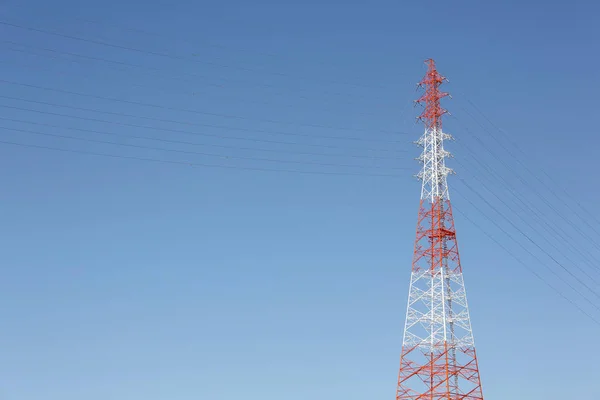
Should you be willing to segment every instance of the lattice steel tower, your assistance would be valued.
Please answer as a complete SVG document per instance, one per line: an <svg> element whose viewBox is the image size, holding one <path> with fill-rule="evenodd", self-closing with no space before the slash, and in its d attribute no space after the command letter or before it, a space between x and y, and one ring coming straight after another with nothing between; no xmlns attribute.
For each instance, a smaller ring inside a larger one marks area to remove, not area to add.
<svg viewBox="0 0 600 400"><path fill-rule="evenodd" d="M444 141L453 139L450 135L442 131L442 117L447 111L441 107L440 100L449 94L440 91L440 86L446 79L438 73L433 60L427 60L428 71L419 85L425 92L417 102L425 107L419 118L425 125L425 132L416 143L424 150L418 159L423 165L418 177L422 182L422 186L403 343L396 400L412 399L479 400L483 398L476 354L458 249L446 177L453 172L445 164L445 158L452 156L444 148Z"/></svg>

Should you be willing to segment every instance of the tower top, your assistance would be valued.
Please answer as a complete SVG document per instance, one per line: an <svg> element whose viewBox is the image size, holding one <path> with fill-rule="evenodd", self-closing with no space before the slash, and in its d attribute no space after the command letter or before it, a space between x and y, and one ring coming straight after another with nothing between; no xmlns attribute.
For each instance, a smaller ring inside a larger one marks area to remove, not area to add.
<svg viewBox="0 0 600 400"><path fill-rule="evenodd" d="M436 68L435 62L432 58L425 61L428 66L426 74L417 86L420 88L424 88L425 93L415 102L424 106L424 110L418 118L424 123L427 129L437 129L441 130L441 117L448 112L440 106L440 100L449 94L440 91L440 86L447 80L444 76L440 75Z"/></svg>
<svg viewBox="0 0 600 400"><path fill-rule="evenodd" d="M418 86L426 92L415 102L425 107L418 119L425 124L425 131L416 144L422 147L423 151L418 159L423 165L417 177L422 180L422 186L421 199L428 200L433 203L440 199L449 201L449 195L447 181L447 175L454 172L445 165L445 158L453 156L444 149L444 140L451 140L452 136L442 131L442 116L448 112L441 107L440 100L449 94L441 91L440 87L447 79L438 73L433 59L426 60L428 67L426 74Z"/></svg>

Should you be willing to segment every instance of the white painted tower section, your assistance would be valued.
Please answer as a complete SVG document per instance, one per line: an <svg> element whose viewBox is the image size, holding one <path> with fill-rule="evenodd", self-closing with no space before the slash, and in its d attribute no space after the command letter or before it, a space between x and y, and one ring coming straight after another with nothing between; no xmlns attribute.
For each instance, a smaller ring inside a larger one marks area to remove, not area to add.
<svg viewBox="0 0 600 400"><path fill-rule="evenodd" d="M403 342L403 346L412 347L417 346L431 351L441 343L447 343L449 348L461 348L474 346L474 342L462 272L453 270L449 264L458 265L460 261L444 259L443 267L431 271L431 266L424 257L417 265L417 270L413 270L411 276ZM417 176L422 182L421 199L423 208L442 202L444 209L448 207L449 194L447 176L455 172L445 165L445 159L453 156L444 147L444 140L453 140L452 136L439 129L427 129L416 144L424 149L418 159L423 165ZM427 245L426 237L417 246Z"/></svg>
<svg viewBox="0 0 600 400"><path fill-rule="evenodd" d="M414 143L423 148L423 150L418 160L423 164L421 170L417 176L422 182L421 200L428 201L432 204L435 199L449 200L449 194L447 180L447 176L453 173L453 170L445 166L445 159L453 155L444 149L444 140L454 140L450 134L445 133L440 129L436 128L426 130L419 140Z"/></svg>

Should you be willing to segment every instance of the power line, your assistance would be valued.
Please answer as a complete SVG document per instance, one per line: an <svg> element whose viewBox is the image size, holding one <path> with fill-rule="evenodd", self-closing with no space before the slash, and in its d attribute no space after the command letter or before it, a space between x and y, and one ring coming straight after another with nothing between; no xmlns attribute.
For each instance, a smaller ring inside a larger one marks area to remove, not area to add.
<svg viewBox="0 0 600 400"><path fill-rule="evenodd" d="M343 155L330 154L307 152L301 152L277 149L269 149L250 147L233 146L209 143L200 143L185 141L159 138L135 135L117 133L95 130L60 126L51 124L28 121L16 119L0 117L1 120L31 124L42 126L64 129L79 131L84 132L101 134L122 136L139 139L163 142L167 143L182 144L206 147L213 147L229 149L278 153L283 153L288 154L299 155L346 157L348 156ZM37 111L35 110L20 109L35 112ZM143 126L137 126L141 128L146 128ZM159 128L154 128L157 130L163 130ZM397 169L399 168L391 167L391 169ZM390 156L390 160L395 159ZM361 165L351 165L359 167ZM7 106L0 105L0 107L5 107ZM372 167L375 168L382 168L380 167Z"/></svg>
<svg viewBox="0 0 600 400"><path fill-rule="evenodd" d="M536 272L520 259L511 252L499 242L492 237L466 215L462 212L460 212L491 239L531 272L538 278L560 295L564 299L576 307L581 312L596 323L600 325L600 322L555 288L547 282ZM462 178L463 183L487 203L495 212L499 214L513 226L518 231L543 252L568 273L572 275L575 279L595 295L598 296L596 292L574 275L535 242L502 214L478 193L473 190ZM517 243L525 251L539 262L545 265L547 269L551 269L545 264L519 241L515 240L513 236L510 234L497 223L495 219L491 218L463 195L465 199L487 219L491 222L507 236ZM599 309L597 305L592 302L580 291L576 289L567 281L565 281L566 284L595 308ZM470 149L467 146L467 150L472 154L474 159L487 170L491 170L485 163L481 163ZM474 135L471 135L489 152L496 158L498 159L494 152L488 149L478 137ZM516 193L509 188L509 191L519 200L520 200ZM501 160L499 160L512 172L518 175ZM495 175L500 176L502 181L506 183L503 177L496 173ZM553 270L549 270L556 276L558 276ZM526 187L530 188L531 186L524 183ZM495 195L489 188L487 190Z"/></svg>
<svg viewBox="0 0 600 400"><path fill-rule="evenodd" d="M127 62L108 59L95 56L90 56L77 53L62 51L43 47L27 45L8 40L0 40L0 42L32 49L46 51L54 54L70 56L92 61L99 61L107 63L113 67L118 66L123 66L141 69L151 73L155 76L166 77L172 80L185 82L201 86L210 86L220 88L224 88L229 87L213 81L229 82L235 84L250 84L257 87L267 89L277 89L276 85L255 82L244 80L234 79L219 77L210 77L194 73L184 72L174 75L160 68ZM7 48L12 51L59 60L59 59L80 65L84 65L81 61L33 52L22 49ZM313 97L298 94L294 94L293 97L310 101L314 101ZM269 94L279 96L290 97L288 93L276 91ZM209 80L209 82L200 82L195 80L183 78L184 76ZM352 112L359 115L374 116L374 114L362 111ZM321 91L322 94L329 95L344 96L344 94ZM357 104L347 99L343 99L344 103L352 106ZM277 105L289 107L297 107L294 105L277 103ZM129 72L122 68L115 68L115 70L123 72ZM319 107L319 109L326 111L331 110L327 108ZM30 68L41 68L37 66L27 66ZM274 104L267 102L260 102L264 104ZM298 92L294 88L293 92ZM339 103L340 99L335 102Z"/></svg>
<svg viewBox="0 0 600 400"><path fill-rule="evenodd" d="M108 22L103 22L85 17L86 18L76 15L71 15L68 17L87 23L116 28L126 32L138 33L149 36L167 38L167 36L157 32L153 32L137 28L127 27ZM239 48L234 48L230 46L203 41L203 47L211 47L230 50L238 52L245 52L266 57L286 59L290 59L292 57L280 55L280 54ZM186 42L195 46L199 43L198 39L190 40L185 37L178 37L176 41ZM366 86L380 89L381 88L385 88L385 86L375 85L377 86ZM317 60L318 64L330 66L330 64L321 62ZM25 8L29 14L33 11L29 8ZM23 6L20 4L14 4L11 6ZM35 11L39 11L40 9L36 7Z"/></svg>
<svg viewBox="0 0 600 400"><path fill-rule="evenodd" d="M580 271L591 281L595 284L598 285L597 281L568 257L549 239L544 235L540 235L540 237L561 254L570 264L574 266ZM505 200L504 200L493 191L482 181L476 176L472 174L472 178L473 177L497 199L512 212L516 215L513 209L509 206ZM525 219L521 218L522 221L529 227L534 230L536 229ZM462 180L464 184L464 180L460 179Z"/></svg>
<svg viewBox="0 0 600 400"><path fill-rule="evenodd" d="M0 20L0 24L24 30L46 34L69 39L117 49L140 53L176 60L204 64L217 67L264 74L283 77L290 77L309 81L314 79L299 77L275 71L266 71L259 69L246 67L234 66L233 65L200 60L156 51L144 50L134 47L128 46L91 39L87 39L79 36L71 35L14 23ZM348 83L335 82L336 84L351 85L353 86L366 87L355 83ZM334 83L330 81L320 81L324 83Z"/></svg>
<svg viewBox="0 0 600 400"><path fill-rule="evenodd" d="M519 209L528 214L533 215L540 226L554 238L558 237L561 238L550 245L554 246L562 241L567 244L572 251L582 257L590 268L595 270L600 271L600 267L593 262L589 257L594 258L591 254L586 255L574 244L570 243L569 239L573 240L572 236L549 224L547 218L539 214L536 208L529 205L519 196L517 191L508 183L504 177L493 170L486 164L482 162L475 156L475 152L462 140L457 139L471 155L471 158L484 170L498 180L494 181L502 184L518 202ZM474 175L471 175L476 179L491 193L510 209L510 206L490 189L487 185ZM521 217L522 220L526 222L528 226L534 229L525 219ZM459 162L460 165L467 169L463 164ZM544 238L549 244L548 239Z"/></svg>
<svg viewBox="0 0 600 400"><path fill-rule="evenodd" d="M302 146L346 150L359 150L401 153L406 152L402 150L395 151L388 149L363 149L321 144L280 141L275 140L251 138L239 136L233 136L202 132L196 132L178 129L166 128L159 128L152 126L134 124L116 121L78 116L7 105L0 105L5 108L42 114L102 123L168 132L178 133L224 139L229 139L264 143ZM141 116L132 114L113 112L88 108L78 107L46 102L0 95L0 98L7 98L36 104L40 104L82 111L93 112L102 114L128 117L160 122L176 123L185 125L209 127L230 130L238 130L248 132L259 133L268 131L216 126L212 126L207 124L198 124L189 122ZM378 159L398 159L395 157L373 156L348 154L343 156L353 158ZM294 153L297 154L305 154L331 156L342 156L333 154L313 153Z"/></svg>
<svg viewBox="0 0 600 400"><path fill-rule="evenodd" d="M513 141L510 138L506 133L495 124L470 100L465 95L465 98L488 122L493 127L502 134L513 147L523 154L523 150ZM535 174L526 166L521 163L519 163L549 191L566 206L570 208L569 204L565 200L558 196L554 190ZM592 213L587 210L582 204L572 197L570 193L561 187L566 196L577 204L586 214L586 216L590 217L598 224L600 224L600 220ZM589 220L583 217L573 210L580 220L596 233L598 236L600 233L594 226L589 223ZM539 171L549 179L553 179L543 169ZM511 154L514 158L518 160L518 158ZM494 139L498 142L498 138Z"/></svg>
<svg viewBox="0 0 600 400"><path fill-rule="evenodd" d="M506 221L528 241L541 251L557 265L584 287L593 294L600 299L600 295L596 291L574 274L570 270L557 260L528 235L525 233L509 219L488 201L478 192L471 187L464 179L460 178L459 179L469 190L475 194L500 216ZM600 310L600 306L592 302L586 297L584 297L591 305ZM467 199L474 208L481 210L476 206L465 196L458 192L463 198ZM554 271L546 265L549 270Z"/></svg>
<svg viewBox="0 0 600 400"><path fill-rule="evenodd" d="M552 231L556 236L560 237L560 241L564 241L566 243L573 242L574 238L565 230L550 224L548 219L538 211L537 206L529 204L519 196L520 191L512 185L500 174L494 170L487 164L479 160L475 154L475 151L470 148L464 140L457 140L471 155L473 160L477 162L481 169L485 170L497 179L495 182L502 184L523 207L520 207L525 213L529 213L535 217L540 225L544 227L547 232ZM471 132L466 125L462 124L465 131L508 170L517 176L519 174L507 164L476 135ZM575 244L571 243L572 249L581 256L592 269L600 270L598 263L598 259L594 256L586 249L586 254ZM520 182L528 189L532 188L531 183L521 177ZM539 192L533 191L533 193L536 197L540 196ZM455 116L455 120L460 121Z"/></svg>
<svg viewBox="0 0 600 400"><path fill-rule="evenodd" d="M0 141L1 144L11 145L29 148L33 148L80 154L92 155L140 161L163 163L196 167L206 167L257 171L280 172L287 172L304 174L323 175L339 175L364 176L397 177L394 175L382 175L355 173L290 170L249 167L231 166L168 160L152 158L119 155L89 151L69 149L4 141ZM542 281L589 318L598 324L599 322L575 303L547 282L538 274L488 233L486 232L471 219L460 210L456 209L462 214L472 223L487 235L492 240ZM541 260L519 242L517 241L492 219L490 218L477 207L467 198L465 198L469 203L503 232L520 246L529 254L541 263ZM583 294L567 282L568 285L577 293L585 298Z"/></svg>
<svg viewBox="0 0 600 400"><path fill-rule="evenodd" d="M173 120L147 117L141 117L125 113L107 112L101 110L87 109L83 107L79 107L60 105L41 101L25 99L18 97L0 95L0 98L23 101L47 105L56 105L56 106L76 109L84 111L88 111L140 118L163 122L168 122L203 127L259 133L263 133L288 136L303 137L315 139L321 139L342 140L364 142L373 142L391 144L401 144L406 143L403 141L394 141L353 137L334 136L317 134L308 134L266 129L255 129L232 127L228 126L202 123L190 123ZM389 149L369 149L373 151L393 151Z"/></svg>
<svg viewBox="0 0 600 400"><path fill-rule="evenodd" d="M269 121L272 122L280 123L282 122L273 121ZM114 101L118 101L118 99L111 99ZM51 34L55 34L56 33L48 32ZM100 44L103 44L101 41ZM259 72L263 72L265 71L261 71ZM2 23L1 20L0 23ZM331 127L330 129L332 129Z"/></svg>
<svg viewBox="0 0 600 400"><path fill-rule="evenodd" d="M375 166L367 166L347 164L329 163L303 161L287 160L241 156L217 154L211 153L181 150L160 148L122 143L78 137L74 136L54 134L42 132L5 127L0 126L1 129L33 134L78 140L82 141L100 143L130 147L179 153L186 154L192 154L212 157L258 161L263 161L281 163L290 163L294 164L356 168L370 168L383 169L385 167ZM38 124L38 123L0 117L1 120L16 122L21 122L62 129L74 130L99 134L126 137L149 140L156 140L164 142L200 145L195 143L150 138L140 136L99 131L84 129L64 127L50 124ZM384 169L392 170L405 170L408 168L388 167Z"/></svg>
<svg viewBox="0 0 600 400"><path fill-rule="evenodd" d="M532 257L536 259L539 263L543 265L554 275L568 286L576 293L581 296L584 300L590 304L595 308L600 310L600 307L592 302L587 296L576 288L569 282L565 280L562 280L560 276L537 256L519 241L517 240L511 235L503 228L492 218L491 218L471 201L468 197L464 195L459 191L454 190L464 199L476 210L488 220L491 222L501 231L507 236ZM514 228L518 231L521 231L517 228ZM527 237L524 233L523 235ZM490 208L494 209L493 207Z"/></svg>
<svg viewBox="0 0 600 400"><path fill-rule="evenodd" d="M537 278L559 295L562 298L576 308L584 315L595 323L600 326L600 321L596 319L558 289L548 282L532 268L524 262L512 252L485 230L471 218L455 206L453 206L460 214L485 235L508 254ZM506 231L496 224L496 225L506 236L513 238ZM534 255L525 248L526 251L531 255L536 258ZM491 221L495 223L494 221L490 219ZM541 262L538 257L538 261Z"/></svg>
<svg viewBox="0 0 600 400"><path fill-rule="evenodd" d="M78 92L18 82L2 79L0 79L0 82L12 85L33 88L43 90L79 96L123 103L166 110L192 113L201 115L214 116L223 118L271 123L316 128L347 131L368 132L374 132L368 129L340 127L316 124L296 123L285 121L247 117L231 114L226 114L202 111L191 109L179 108L122 99ZM402 132L396 132L373 130L376 132L381 132L391 134L407 134ZM385 142L392 143L401 143L398 141L390 141Z"/></svg>
<svg viewBox="0 0 600 400"><path fill-rule="evenodd" d="M338 173L333 173L318 171L306 171L286 170L258 168L235 167L229 166L205 164L172 161L166 160L144 158L127 156L119 156L112 154L101 153L57 148L46 146L30 145L19 143L0 141L0 143L8 144L26 147L48 149L53 150L95 155L138 160L146 161L163 162L174 164L197 166L210 166L208 167L243 169L263 171L270 171L293 172L315 174L313 173L331 175L331 174L340 175L379 176L391 177L395 175L358 174ZM526 249L530 254L530 252Z"/></svg>
<svg viewBox="0 0 600 400"><path fill-rule="evenodd" d="M531 190L532 186L530 182L525 179L522 175L516 171L507 163L486 145L478 136L474 134L463 124L466 132L475 140L479 143L479 145L489 153L509 171L514 175L519 182L526 188ZM569 239L574 240L568 232L563 229L553 227L549 224L547 219L537 211L537 207L528 205L516 195L515 191L511 191L515 198L521 202L529 211L559 236L567 243ZM581 230L574 226L573 222L567 218L554 207L545 197L541 196L539 192L533 191L534 195L537 197L562 219L578 233L582 234ZM573 244L573 248L587 261L591 268L598 269L598 260L586 249L585 254ZM504 182L506 187L511 187L501 175L494 173L500 181ZM486 164L477 161L485 169L492 171ZM473 156L474 152L467 147L464 141L460 141ZM590 258L594 258L595 262L591 261ZM454 117L454 119L460 122L458 118ZM478 158L472 157L476 160ZM487 133L491 135L488 131Z"/></svg>
<svg viewBox="0 0 600 400"><path fill-rule="evenodd" d="M546 188L551 193L564 204L568 206L564 201L557 196L553 189L547 186L537 175L532 172L530 168L526 165L508 149L504 145L503 143L499 141L497 137L490 132L476 119L470 114L470 112L463 107L461 107L465 113L475 120L481 127L487 133L513 158L514 158L517 164L518 164ZM545 205L562 219L594 247L598 250L600 250L600 244L592 239L589 235L582 231L580 227L561 213L549 202L547 198L543 196L538 196ZM525 180L523 179L522 174L515 174L516 178L526 186L528 186ZM499 161L506 165L504 161L500 160ZM585 221L584 222L589 225L589 222ZM594 229L595 232L598 232Z"/></svg>
<svg viewBox="0 0 600 400"><path fill-rule="evenodd" d="M313 175L348 176L379 177L398 177L395 175L373 174L345 172L313 171L292 170L252 167L231 166L216 164L210 164L193 162L168 160L133 156L117 155L113 154L81 150L66 149L57 147L28 144L0 140L0 144L4 144L29 148L33 148L72 153L109 157L113 158L134 160L179 165L184 165L194 167L219 168L224 169L269 172L276 172L295 173Z"/></svg>

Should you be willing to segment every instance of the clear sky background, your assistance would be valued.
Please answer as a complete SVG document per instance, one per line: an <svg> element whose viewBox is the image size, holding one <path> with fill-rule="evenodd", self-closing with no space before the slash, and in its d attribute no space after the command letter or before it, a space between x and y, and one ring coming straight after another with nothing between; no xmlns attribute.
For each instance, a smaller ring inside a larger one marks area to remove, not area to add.
<svg viewBox="0 0 600 400"><path fill-rule="evenodd" d="M1 49L0 110L1 227L0 278L0 400L231 400L394 399L420 187L416 179L418 149L411 144L421 133L412 103L428 57L435 57L440 71L449 77L446 128L459 140L447 146L457 158L448 162L458 173L449 179L486 399L600 399L599 362L600 312L600 229L599 218L597 96L599 92L597 2L477 1L181 1L22 1L4 1L0 6Z"/></svg>

